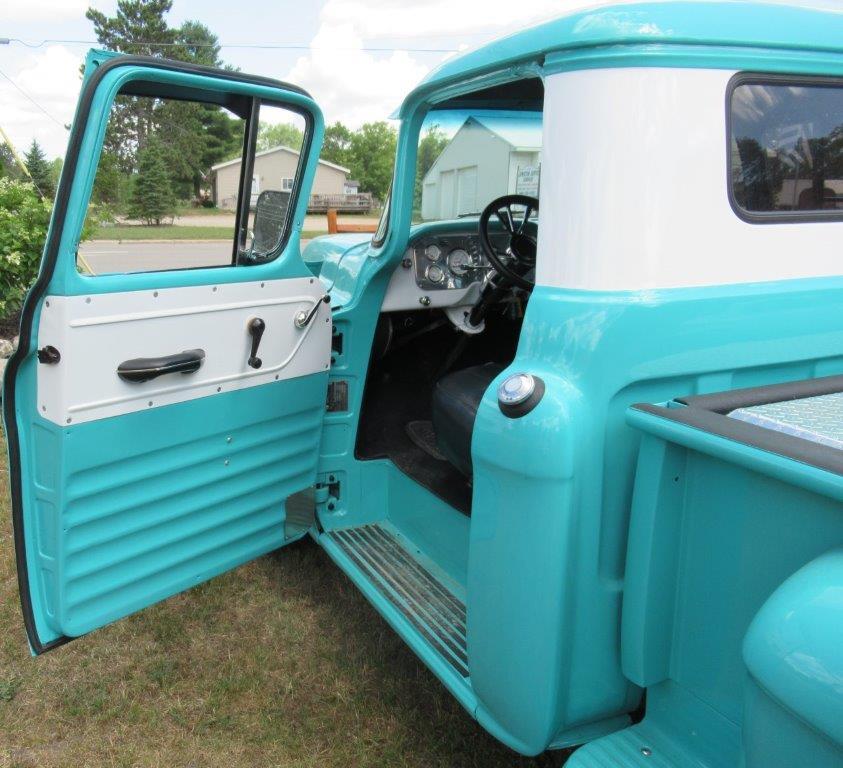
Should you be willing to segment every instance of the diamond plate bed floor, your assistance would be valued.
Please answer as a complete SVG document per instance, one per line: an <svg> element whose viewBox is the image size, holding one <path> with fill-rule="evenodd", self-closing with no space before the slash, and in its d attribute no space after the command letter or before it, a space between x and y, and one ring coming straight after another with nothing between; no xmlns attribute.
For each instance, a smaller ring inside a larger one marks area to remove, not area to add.
<svg viewBox="0 0 843 768"><path fill-rule="evenodd" d="M736 409L730 413L730 417L742 420L763 427L839 449L843 449L843 392Z"/></svg>
<svg viewBox="0 0 843 768"><path fill-rule="evenodd" d="M394 535L378 523L354 528L335 530L326 533L339 547L371 580L383 597L395 606L434 649L463 679L468 677L466 642L466 611L464 602L452 593L406 550Z"/></svg>

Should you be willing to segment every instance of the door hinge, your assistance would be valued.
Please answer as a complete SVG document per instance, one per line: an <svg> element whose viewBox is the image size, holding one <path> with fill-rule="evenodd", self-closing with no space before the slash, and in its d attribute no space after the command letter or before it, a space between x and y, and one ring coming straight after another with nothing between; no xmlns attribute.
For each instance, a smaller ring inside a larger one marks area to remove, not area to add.
<svg viewBox="0 0 843 768"><path fill-rule="evenodd" d="M315 500L318 512L333 512L339 505L341 490L340 482L335 473L320 475L319 480L316 484L315 489Z"/></svg>

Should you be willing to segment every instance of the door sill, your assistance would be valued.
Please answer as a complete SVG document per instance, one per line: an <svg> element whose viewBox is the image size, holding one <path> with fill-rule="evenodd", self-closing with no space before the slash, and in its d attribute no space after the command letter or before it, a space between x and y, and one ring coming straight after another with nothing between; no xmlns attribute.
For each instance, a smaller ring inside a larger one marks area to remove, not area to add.
<svg viewBox="0 0 843 768"><path fill-rule="evenodd" d="M383 617L469 712L475 715L476 699L471 688L466 647L466 612L464 600L439 577L415 557L411 548L404 543L404 537L395 533L388 524L375 523L352 528L338 529L322 533L318 540L330 556L351 579Z"/></svg>

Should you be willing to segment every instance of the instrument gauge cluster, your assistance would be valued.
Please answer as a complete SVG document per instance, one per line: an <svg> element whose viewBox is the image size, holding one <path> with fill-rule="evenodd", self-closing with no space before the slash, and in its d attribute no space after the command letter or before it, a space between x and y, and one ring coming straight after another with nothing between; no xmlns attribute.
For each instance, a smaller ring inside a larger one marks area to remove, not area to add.
<svg viewBox="0 0 843 768"><path fill-rule="evenodd" d="M425 291L468 288L472 283L482 280L484 275L489 268L489 264L481 250L478 237L471 235L456 235L421 239L412 246L415 277L418 287Z"/></svg>

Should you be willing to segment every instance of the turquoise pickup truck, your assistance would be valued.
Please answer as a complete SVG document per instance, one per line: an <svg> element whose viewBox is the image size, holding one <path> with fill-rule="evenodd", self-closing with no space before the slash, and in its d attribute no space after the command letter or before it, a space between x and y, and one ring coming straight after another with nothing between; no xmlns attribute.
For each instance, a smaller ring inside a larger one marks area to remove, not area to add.
<svg viewBox="0 0 843 768"><path fill-rule="evenodd" d="M301 250L300 236L323 135L323 115L306 91L281 82L158 59L90 54L40 274L25 303L18 349L6 369L3 399L22 610L32 652L38 655L306 535L313 538L480 725L518 753L568 755L571 768L840 768L843 764L843 172L843 15L777 5L689 2L606 6L531 28L445 62L408 95L397 115L400 126L392 187L377 233L319 238ZM77 245L112 107L136 99L199 103L244 121L237 227L226 263L155 271L87 274L77 267ZM295 173L249 213L259 114L268 107L289 109L305 126ZM418 146L432 133L444 140L435 161L420 166Z"/></svg>

